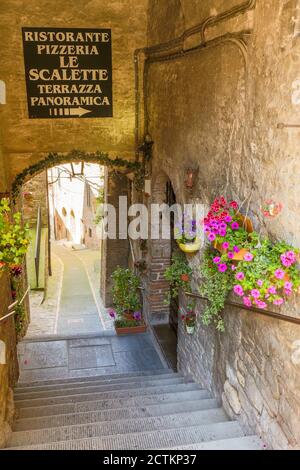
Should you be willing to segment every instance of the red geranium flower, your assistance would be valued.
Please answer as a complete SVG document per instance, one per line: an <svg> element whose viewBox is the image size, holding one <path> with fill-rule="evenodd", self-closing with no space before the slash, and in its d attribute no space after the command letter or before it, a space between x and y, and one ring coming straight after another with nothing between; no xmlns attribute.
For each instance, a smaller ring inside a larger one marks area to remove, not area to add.
<svg viewBox="0 0 300 470"><path fill-rule="evenodd" d="M184 282L189 282L190 279L188 274L182 274L181 276L181 280Z"/></svg>

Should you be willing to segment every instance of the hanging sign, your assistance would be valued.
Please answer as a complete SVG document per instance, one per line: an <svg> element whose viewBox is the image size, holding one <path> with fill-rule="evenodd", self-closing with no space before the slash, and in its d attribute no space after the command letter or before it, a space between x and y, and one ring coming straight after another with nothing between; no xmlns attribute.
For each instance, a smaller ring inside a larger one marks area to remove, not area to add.
<svg viewBox="0 0 300 470"><path fill-rule="evenodd" d="M112 64L111 41L111 29L22 28L26 82L29 118L90 118L113 117L112 88Z"/></svg>

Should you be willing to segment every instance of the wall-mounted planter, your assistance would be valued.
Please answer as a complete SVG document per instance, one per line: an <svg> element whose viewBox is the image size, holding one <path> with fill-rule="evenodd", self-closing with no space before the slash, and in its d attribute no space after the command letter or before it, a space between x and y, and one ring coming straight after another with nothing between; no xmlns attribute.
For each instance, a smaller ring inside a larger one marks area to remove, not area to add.
<svg viewBox="0 0 300 470"><path fill-rule="evenodd" d="M192 335L195 333L195 326L187 326L186 324L186 330L187 334Z"/></svg>
<svg viewBox="0 0 300 470"><path fill-rule="evenodd" d="M200 249L201 245L201 242L199 238L197 237L194 242L188 243L183 244L178 242L179 248L185 253L189 254L193 254L197 253Z"/></svg>
<svg viewBox="0 0 300 470"><path fill-rule="evenodd" d="M134 334L145 333L147 330L147 326L145 325L139 325L141 326L133 327L129 327L115 328L117 335L130 335Z"/></svg>

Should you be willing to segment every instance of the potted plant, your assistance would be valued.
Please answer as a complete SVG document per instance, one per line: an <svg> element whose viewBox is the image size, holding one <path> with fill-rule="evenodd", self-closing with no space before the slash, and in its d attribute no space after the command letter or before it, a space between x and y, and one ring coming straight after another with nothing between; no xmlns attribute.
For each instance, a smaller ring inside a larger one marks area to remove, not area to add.
<svg viewBox="0 0 300 470"><path fill-rule="evenodd" d="M189 254L193 254L199 251L201 246L201 242L199 237L197 235L197 220L187 217L185 217L183 221L176 224L175 229L175 237L179 247L183 252Z"/></svg>
<svg viewBox="0 0 300 470"><path fill-rule="evenodd" d="M208 239L221 254L227 254L229 259L236 261L240 261L247 257L248 249L247 242L252 243L253 226L249 217L243 216L239 211L238 203L234 201L229 202L223 197L215 199L204 221L204 227L205 233Z"/></svg>
<svg viewBox="0 0 300 470"><path fill-rule="evenodd" d="M262 310L267 309L268 305L277 306L283 305L293 293L300 293L300 250L282 241L274 242L267 238L263 239L248 226L233 218L240 217L237 203L233 201L229 205L235 212L231 213L224 197L215 201L210 212L203 222L209 241L218 243L223 239L222 250L214 244L209 246L205 252L201 268L202 282L199 289L201 294L207 298L209 302L202 316L203 323L208 325L213 322L219 331L224 331L224 325L222 314L227 296L232 292L244 301L240 304L249 308L254 307ZM224 209L223 213L219 214L222 207ZM243 256L234 257L235 253Z"/></svg>
<svg viewBox="0 0 300 470"><path fill-rule="evenodd" d="M145 332L147 328L142 316L141 309L140 294L139 290L140 282L138 277L129 269L118 267L112 274L113 285L112 292L114 309L110 309L109 314L115 321L115 328L118 335L127 334L131 334Z"/></svg>
<svg viewBox="0 0 300 470"><path fill-rule="evenodd" d="M192 335L194 334L196 325L196 324L195 302L188 304L186 311L182 311L181 314L181 318L185 327L187 334Z"/></svg>
<svg viewBox="0 0 300 470"><path fill-rule="evenodd" d="M191 292L190 279L191 281L192 270L189 265L186 258L182 253L178 252L173 254L170 266L166 269L164 273L164 277L170 284L170 290L164 302L168 305L170 304L171 300L178 297L179 291L181 289L187 292Z"/></svg>

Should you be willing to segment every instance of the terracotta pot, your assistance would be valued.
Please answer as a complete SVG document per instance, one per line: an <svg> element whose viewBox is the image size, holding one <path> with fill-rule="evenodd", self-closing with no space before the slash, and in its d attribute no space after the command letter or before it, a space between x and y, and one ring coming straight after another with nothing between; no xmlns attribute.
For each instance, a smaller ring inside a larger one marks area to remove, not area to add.
<svg viewBox="0 0 300 470"><path fill-rule="evenodd" d="M243 248L237 253L234 253L234 258L233 256L232 261L243 261L246 254L250 252L249 251ZM214 243L214 248L215 248L222 254L224 254L228 252L228 250L225 250L223 249L221 244Z"/></svg>
<svg viewBox="0 0 300 470"><path fill-rule="evenodd" d="M239 220L240 218L240 222L245 228L245 229L248 233L252 233L254 230L253 224L250 218L245 216L240 213L237 213Z"/></svg>
<svg viewBox="0 0 300 470"><path fill-rule="evenodd" d="M147 331L147 326L145 325L142 325L134 327L129 327L115 328L117 335L127 335L143 333Z"/></svg>

